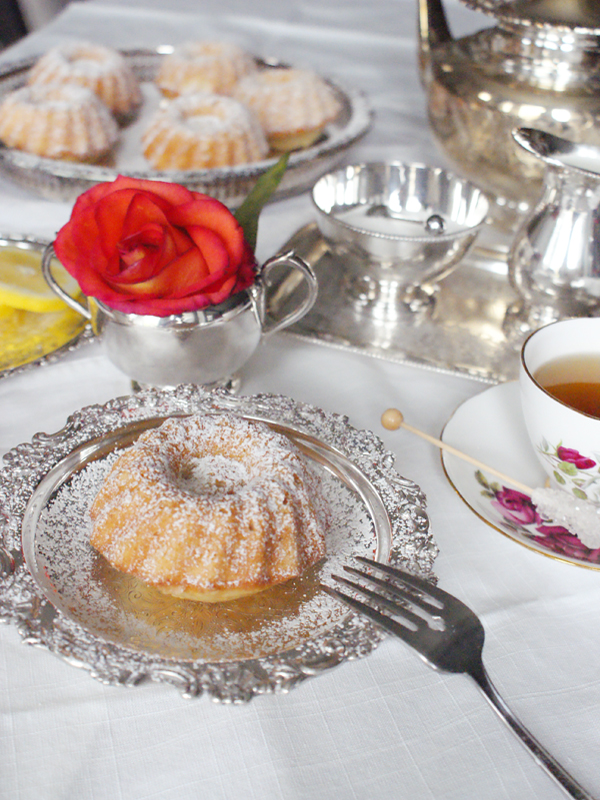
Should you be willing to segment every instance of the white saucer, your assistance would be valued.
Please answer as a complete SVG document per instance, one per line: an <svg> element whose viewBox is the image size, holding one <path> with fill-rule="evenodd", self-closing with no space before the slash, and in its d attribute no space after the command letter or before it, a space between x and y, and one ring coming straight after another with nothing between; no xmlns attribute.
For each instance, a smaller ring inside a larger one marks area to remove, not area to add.
<svg viewBox="0 0 600 800"><path fill-rule="evenodd" d="M499 471L531 487L539 487L545 484L546 476L536 457L529 441L522 416L518 382L509 382L492 387L464 402L454 413L444 428L442 440ZM492 527L519 543L544 555L593 569L600 569L600 549L590 550L564 528L541 520L529 497L507 485L503 486L499 480L490 474L486 474L467 462L442 451L442 463L448 480L470 509Z"/></svg>

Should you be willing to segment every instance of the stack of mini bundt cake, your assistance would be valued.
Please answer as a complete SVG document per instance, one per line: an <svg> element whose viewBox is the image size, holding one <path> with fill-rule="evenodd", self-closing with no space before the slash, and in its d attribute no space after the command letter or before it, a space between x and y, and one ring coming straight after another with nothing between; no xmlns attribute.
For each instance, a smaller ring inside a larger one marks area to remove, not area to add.
<svg viewBox="0 0 600 800"><path fill-rule="evenodd" d="M28 85L7 94L0 106L0 139L5 145L47 158L87 162L96 161L108 155L118 139L117 120L124 120L137 109L141 102L141 92L137 79L123 57L116 51L106 47L84 43L68 43L51 49L37 61L28 76Z"/></svg>
<svg viewBox="0 0 600 800"><path fill-rule="evenodd" d="M141 121L141 151L154 170L194 170L236 166L263 160L272 152L281 152L310 147L341 111L341 104L332 86L311 70L265 66L236 44L216 41L191 41L182 43L161 59L153 84L154 94L161 99L157 110ZM26 86L6 94L0 106L0 139L6 146L49 158L93 163L109 156L119 138L119 128L132 120L143 105L141 86L127 59L115 49L85 42L71 42L53 48L39 58L29 72Z"/></svg>

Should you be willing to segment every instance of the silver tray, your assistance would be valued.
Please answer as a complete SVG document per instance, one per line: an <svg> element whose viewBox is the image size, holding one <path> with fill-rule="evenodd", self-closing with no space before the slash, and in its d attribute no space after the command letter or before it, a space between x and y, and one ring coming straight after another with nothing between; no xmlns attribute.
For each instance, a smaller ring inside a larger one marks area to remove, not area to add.
<svg viewBox="0 0 600 800"><path fill-rule="evenodd" d="M188 698L204 693L222 702L244 702L261 693L287 691L300 682L348 659L368 655L383 636L367 620L353 614L322 591L319 584L356 554L369 554L429 576L437 553L420 489L395 471L392 456L373 433L354 429L346 418L281 396L263 395L236 398L224 392L208 393L197 387L182 386L170 391L148 390L76 412L58 434L37 434L31 443L20 445L5 456L6 465L0 474L0 620L16 624L25 642L45 647L108 684L135 685L147 679L174 684ZM142 430L158 425L167 416L225 411L264 421L294 440L320 479L333 521L326 537L327 557L301 577L251 597L210 606L171 598L110 567L89 545L88 507L117 449L130 444Z"/></svg>
<svg viewBox="0 0 600 800"><path fill-rule="evenodd" d="M92 165L53 160L0 146L0 171L17 183L48 199L73 202L83 191L98 183L113 180L120 174L141 178L170 181L213 196L232 207L238 206L247 195L259 176L275 163L277 158L240 166L192 171L158 171L150 169L141 152L140 138L145 122L144 109L150 109L159 102L158 92L152 84L160 59L174 49L170 46L162 46L156 50L132 50L123 52L141 82L145 101L141 113L123 129L112 163ZM367 132L372 121L372 110L363 94L328 81L342 105L342 110L337 120L327 127L321 139L312 146L291 154L286 173L273 197L279 198L296 194L312 186L319 176L330 169L347 148ZM0 67L0 102L5 94L23 85L28 71L37 59L30 59ZM263 66L276 68L280 63L262 61Z"/></svg>
<svg viewBox="0 0 600 800"><path fill-rule="evenodd" d="M319 290L317 301L309 313L285 332L311 341L446 373L462 375L487 383L493 383L516 379L518 372L520 347L528 331L517 314L513 319L513 309L518 308L518 301L506 278L506 260L500 250L472 249L454 272L440 282L433 303L417 312L405 311L392 298L388 306L384 295L372 302L367 298L357 296L347 261L334 252L314 222L298 231L285 245L281 252L292 249L313 267L318 280ZM282 285L277 292L284 306L290 292Z"/></svg>

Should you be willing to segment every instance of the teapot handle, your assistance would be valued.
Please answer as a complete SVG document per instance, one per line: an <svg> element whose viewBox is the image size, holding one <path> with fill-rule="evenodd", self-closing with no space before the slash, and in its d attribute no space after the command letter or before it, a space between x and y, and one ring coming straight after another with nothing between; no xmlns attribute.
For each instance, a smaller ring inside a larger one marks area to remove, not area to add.
<svg viewBox="0 0 600 800"><path fill-rule="evenodd" d="M53 245L49 244L45 249L42 258L41 267L43 275L48 285L56 295L58 295L66 304L90 321L92 317L90 310L84 305L63 290L54 278L51 272L51 264L52 260L55 256Z"/></svg>
<svg viewBox="0 0 600 800"><path fill-rule="evenodd" d="M264 290L257 289L256 284L249 289L252 298L262 327L263 335L270 335L291 325L305 315L312 307L316 300L318 292L318 285L316 277L311 267L291 250L284 254L273 257L265 262L258 272L259 283L264 284ZM267 317L267 308L279 302L284 302L293 291L303 280L306 284L306 295L301 302L281 317L275 319ZM287 266L291 268L290 274L286 279L279 282L273 291L267 294L266 290L272 285L269 278L274 269Z"/></svg>

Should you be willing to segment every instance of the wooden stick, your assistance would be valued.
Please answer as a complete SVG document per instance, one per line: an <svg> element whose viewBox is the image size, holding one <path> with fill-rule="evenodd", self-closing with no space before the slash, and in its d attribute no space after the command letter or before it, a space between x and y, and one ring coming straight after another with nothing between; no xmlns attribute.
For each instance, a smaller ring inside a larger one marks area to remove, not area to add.
<svg viewBox="0 0 600 800"><path fill-rule="evenodd" d="M446 443L406 423L402 414L398 409L393 408L389 408L382 415L381 420L383 427L389 430L396 430L401 427L425 440L439 448L495 476L501 480L510 484L526 494L531 495L533 490L528 486L469 455Z"/></svg>

